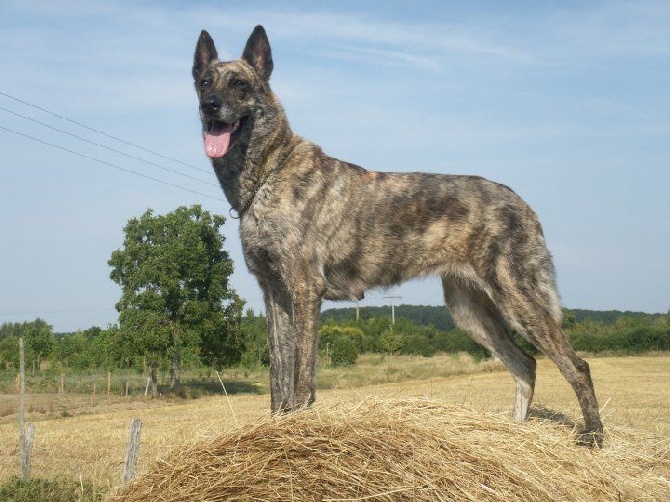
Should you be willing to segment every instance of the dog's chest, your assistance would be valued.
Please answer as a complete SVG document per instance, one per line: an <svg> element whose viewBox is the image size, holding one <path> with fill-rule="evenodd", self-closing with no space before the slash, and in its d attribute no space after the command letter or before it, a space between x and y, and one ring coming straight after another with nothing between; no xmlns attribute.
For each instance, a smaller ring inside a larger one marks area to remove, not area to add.
<svg viewBox="0 0 670 502"><path fill-rule="evenodd" d="M281 266L283 251L285 247L283 240L284 230L276 224L268 221L260 221L250 215L241 222L240 235L246 265L253 274L264 276L274 276L281 275Z"/></svg>

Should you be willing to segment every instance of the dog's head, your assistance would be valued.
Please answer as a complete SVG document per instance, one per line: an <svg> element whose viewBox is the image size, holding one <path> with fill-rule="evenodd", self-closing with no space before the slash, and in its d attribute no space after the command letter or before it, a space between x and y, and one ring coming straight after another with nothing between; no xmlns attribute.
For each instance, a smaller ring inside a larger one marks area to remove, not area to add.
<svg viewBox="0 0 670 502"><path fill-rule="evenodd" d="M251 126L264 100L262 95L270 93L269 80L273 67L270 45L263 26L256 26L248 40L241 58L231 62L220 62L213 40L206 31L202 31L196 47L192 72L199 101L206 154L211 158L220 158L226 154Z"/></svg>

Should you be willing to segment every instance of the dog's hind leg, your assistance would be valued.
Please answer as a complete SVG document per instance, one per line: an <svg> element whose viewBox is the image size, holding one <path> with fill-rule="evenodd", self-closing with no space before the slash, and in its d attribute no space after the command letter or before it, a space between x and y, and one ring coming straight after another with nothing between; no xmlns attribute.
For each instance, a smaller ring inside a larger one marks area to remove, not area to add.
<svg viewBox="0 0 670 502"><path fill-rule="evenodd" d="M603 427L600 417L598 404L588 363L578 357L560 326L560 311L551 308L554 298L542 293L542 289L533 284L526 274L523 285L509 280L508 287L500 296L499 304L503 314L513 328L547 355L557 366L576 394L582 411L585 423L585 430L581 437L581 442L590 445L602 445Z"/></svg>
<svg viewBox="0 0 670 502"><path fill-rule="evenodd" d="M474 340L499 357L512 374L516 385L516 394L513 415L513 420L522 421L527 418L529 407L533 397L536 371L536 362L534 358L524 352L510 337L507 325L497 308L485 292L478 286L463 279L444 276L442 280L446 304L456 324L471 335Z"/></svg>
<svg viewBox="0 0 670 502"><path fill-rule="evenodd" d="M600 417L599 408L592 380L588 363L576 355L567 337L562 331L557 322L547 314L543 317L535 311L527 314L516 322L524 336L546 354L557 366L564 377L571 385L578 399L583 415L585 423L585 431L581 438L583 443L600 446L602 442L603 427Z"/></svg>
<svg viewBox="0 0 670 502"><path fill-rule="evenodd" d="M295 331L292 319L292 302L288 292L280 281L259 281L264 291L268 329L268 336L270 360L271 410L273 414L286 412L291 410L293 401L294 389L295 345Z"/></svg>

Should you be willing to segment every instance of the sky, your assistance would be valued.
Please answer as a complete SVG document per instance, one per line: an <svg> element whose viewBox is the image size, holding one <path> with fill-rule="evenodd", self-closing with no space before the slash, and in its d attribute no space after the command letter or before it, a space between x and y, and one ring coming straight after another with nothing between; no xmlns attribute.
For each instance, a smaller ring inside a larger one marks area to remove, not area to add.
<svg viewBox="0 0 670 502"><path fill-rule="evenodd" d="M122 243L125 223L150 208L162 215L182 205L201 204L207 211L228 216L230 210L204 154L191 72L193 52L201 28L214 37L221 60L238 58L255 24L265 25L272 48L275 68L270 83L283 104L294 132L321 145L327 154L377 171L416 171L479 175L510 186L538 212L556 266L559 289L565 308L666 312L670 307L670 4L666 1L497 1L409 0L314 2L239 1L235 2L2 0L0 8L0 323L44 319L59 332L116 324L120 289L109 277L108 258ZM437 280L425 279L392 289L367 292L361 306L388 304L395 295L399 303L441 305L442 292ZM228 218L223 231L235 268L231 284L256 312L263 310L262 293L243 263L236 219Z"/></svg>

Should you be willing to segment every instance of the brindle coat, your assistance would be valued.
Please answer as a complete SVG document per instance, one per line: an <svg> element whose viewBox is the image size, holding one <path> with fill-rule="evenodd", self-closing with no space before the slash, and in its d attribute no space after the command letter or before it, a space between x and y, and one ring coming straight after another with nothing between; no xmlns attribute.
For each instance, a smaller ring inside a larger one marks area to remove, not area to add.
<svg viewBox="0 0 670 502"><path fill-rule="evenodd" d="M508 187L476 176L372 172L325 155L320 148L293 133L281 105L268 83L274 64L265 30L258 25L249 38L240 60L220 62L211 36L203 30L197 44L192 72L199 99L206 149L229 203L240 215L240 233L246 265L256 277L265 296L269 332L272 412L290 411L315 401L315 367L321 300L361 299L365 290L395 285L413 277L441 276L446 303L457 324L503 361L517 382L513 419L524 421L534 392L536 362L509 337L513 329L552 358L576 393L585 419L585 440L601 445L603 429L588 364L576 355L561 328L561 309L555 285L554 270L538 218L531 208Z"/></svg>

